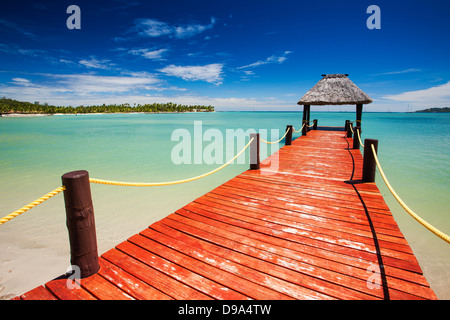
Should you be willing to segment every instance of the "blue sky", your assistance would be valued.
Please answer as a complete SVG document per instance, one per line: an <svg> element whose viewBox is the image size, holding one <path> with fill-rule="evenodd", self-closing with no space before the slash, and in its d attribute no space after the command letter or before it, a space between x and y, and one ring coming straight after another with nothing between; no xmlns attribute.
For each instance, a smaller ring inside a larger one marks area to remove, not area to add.
<svg viewBox="0 0 450 320"><path fill-rule="evenodd" d="M297 101L326 73L344 73L375 101L365 107L366 111L404 111L434 106L450 106L450 18L450 2L441 0L413 1L355 0L287 1L239 0L177 1L111 0L107 1L17 0L0 2L0 95L24 101L76 106L82 104L175 102L173 103L212 105L218 110L300 110ZM70 5L76 5L81 9L80 29L68 29L66 23L71 14L65 12ZM381 29L369 29L366 23L371 14L366 11L370 5L377 5L381 11ZM353 106L325 107L316 110L354 110Z"/></svg>

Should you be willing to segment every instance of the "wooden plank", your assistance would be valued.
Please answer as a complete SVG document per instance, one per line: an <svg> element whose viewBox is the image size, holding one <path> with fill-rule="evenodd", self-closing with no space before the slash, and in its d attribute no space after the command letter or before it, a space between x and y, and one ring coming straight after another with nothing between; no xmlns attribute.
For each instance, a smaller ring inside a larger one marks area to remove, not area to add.
<svg viewBox="0 0 450 320"><path fill-rule="evenodd" d="M103 258L99 258L100 269L99 274L100 275L128 294L136 299L143 300L172 300L172 298L128 273Z"/></svg>
<svg viewBox="0 0 450 320"><path fill-rule="evenodd" d="M266 238L262 235L257 233L253 234L245 229L234 228L228 225L216 223L210 220L211 223L204 223L199 220L191 219L183 215L177 214L172 214L160 222L173 227L181 225L191 226L225 238L230 238L244 245L249 245L262 250L269 252L320 268L340 273L366 281L368 276L367 268L372 264L368 262L364 264L348 265L345 261L341 261L337 259L331 260L321 257L310 255L309 252L300 250L296 247L298 251L288 248L283 242L279 243L276 238ZM395 283L396 279L406 279L405 281L416 283L424 286L428 285L423 275L393 268L386 268L386 275L390 283Z"/></svg>
<svg viewBox="0 0 450 320"><path fill-rule="evenodd" d="M199 247L203 250L221 257L235 262L261 271L296 284L334 297L340 299L374 299L373 291L369 291L366 285L366 281L360 281L354 278L349 277L317 268L315 266L297 263L296 261L267 252L256 249L251 246L247 246L231 240L217 236L178 224L164 224L169 219L165 219L160 222L153 224L150 229L145 230L142 234L150 238L155 234L151 229L163 233L168 236L190 245ZM364 294L355 290L359 290L367 294ZM199 240L200 237L205 240ZM327 281L321 280L326 278Z"/></svg>
<svg viewBox="0 0 450 320"><path fill-rule="evenodd" d="M21 295L20 294L20 299L23 300L57 300L57 298L53 295L43 286L39 286L35 288Z"/></svg>
<svg viewBox="0 0 450 320"><path fill-rule="evenodd" d="M212 298L180 281L179 281L140 261L136 258L132 256L135 252L128 242L124 242L116 246L123 250L111 249L101 256L103 258L113 263L125 271L158 290L175 299L184 300L211 300ZM179 271L180 278L186 275L182 271L174 267L175 271ZM147 257L144 261L148 261L154 257Z"/></svg>
<svg viewBox="0 0 450 320"><path fill-rule="evenodd" d="M243 277L236 275L234 266L226 263L225 260L220 272L216 265L209 264L217 261L213 259L207 260L201 255L203 254L195 251L195 248L185 247L182 248L183 253L173 249L174 242L170 240L170 244L157 242L140 235L135 235L128 240L138 245L148 251L155 253L187 268L193 270L199 274L233 290L237 291L253 299L266 299L277 300L292 299L287 295L270 289L258 284L262 281L254 281L247 280L258 276L258 273L254 274L248 270ZM202 261L192 257L192 255L202 259ZM156 240L162 240L163 234Z"/></svg>
<svg viewBox="0 0 450 320"><path fill-rule="evenodd" d="M61 300L97 300L97 298L95 297L79 285L79 283L75 283L70 280L70 288L67 283L67 279L63 277L64 278L56 279L50 281L45 284L46 289L50 291L56 297Z"/></svg>
<svg viewBox="0 0 450 320"><path fill-rule="evenodd" d="M118 287L108 281L97 273L81 280L81 285L85 290L89 292L98 299L103 300L135 300L134 298Z"/></svg>

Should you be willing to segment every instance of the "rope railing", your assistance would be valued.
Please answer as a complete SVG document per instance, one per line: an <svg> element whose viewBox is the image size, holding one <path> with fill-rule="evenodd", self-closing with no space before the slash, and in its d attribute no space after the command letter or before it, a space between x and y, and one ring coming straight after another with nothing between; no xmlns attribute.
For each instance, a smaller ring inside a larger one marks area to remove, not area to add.
<svg viewBox="0 0 450 320"><path fill-rule="evenodd" d="M304 122L302 126L298 131L294 131L292 132L297 133L301 132L305 125L305 123Z"/></svg>
<svg viewBox="0 0 450 320"><path fill-rule="evenodd" d="M105 180L93 178L89 178L89 182L91 183L122 186L149 187L154 186L163 186L179 184L197 180L210 175L224 168L239 157L250 145L254 138L252 138L242 150L238 153L231 159L221 166L204 174L186 179L166 182L142 183L125 182ZM37 199L25 206L7 215L0 220L0 225L5 223L27 211L40 204L46 201L56 195L65 190L65 186L61 186Z"/></svg>
<svg viewBox="0 0 450 320"><path fill-rule="evenodd" d="M285 133L279 140L271 142L265 140L261 138L259 138L260 141L265 143L268 144L273 144L278 143L283 139L285 138L289 131L289 129L287 129Z"/></svg>
<svg viewBox="0 0 450 320"><path fill-rule="evenodd" d="M394 197L403 208L417 221L426 228L437 236L442 239L448 243L450 243L450 236L444 233L430 224L418 215L411 209L407 206L405 202L401 199L392 187L385 175L377 156L373 143L371 146L375 161L378 169L387 187Z"/></svg>
<svg viewBox="0 0 450 320"><path fill-rule="evenodd" d="M360 130L356 130L356 134L358 139L359 140L359 144L364 148L364 144L362 142L360 134ZM349 124L352 134L355 134L355 133L352 127L354 126L352 125L354 124L350 123ZM356 122L355 120L354 122Z"/></svg>
<svg viewBox="0 0 450 320"><path fill-rule="evenodd" d="M316 120L311 121L314 123L311 125L307 125L307 127L312 128L310 127L314 127ZM310 120L309 122L311 122Z"/></svg>
<svg viewBox="0 0 450 320"><path fill-rule="evenodd" d="M141 183L127 182L114 181L91 178L90 177L89 182L98 184L102 184L120 186L146 187L159 186L163 186L179 184L197 180L212 174L224 168L240 156L250 145L254 138L252 138L242 150L238 153L231 159L221 166L215 169L201 175L186 179L166 182Z"/></svg>
<svg viewBox="0 0 450 320"><path fill-rule="evenodd" d="M61 186L39 198L25 206L0 219L0 225L1 225L22 214L26 212L32 208L46 201L52 197L58 194L64 190L65 190L65 186Z"/></svg>

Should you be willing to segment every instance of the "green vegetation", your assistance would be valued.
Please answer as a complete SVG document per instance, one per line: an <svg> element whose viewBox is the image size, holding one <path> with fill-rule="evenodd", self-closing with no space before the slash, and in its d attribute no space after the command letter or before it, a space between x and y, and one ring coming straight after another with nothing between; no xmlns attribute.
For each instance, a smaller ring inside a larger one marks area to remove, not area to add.
<svg viewBox="0 0 450 320"><path fill-rule="evenodd" d="M31 114L51 114L60 113L65 114L88 113L119 113L142 112L210 112L214 111L214 107L210 105L206 106L196 105L192 106L170 103L172 102L161 104L162 103L144 104L146 105L137 104L131 105L127 103L118 105L114 104L110 105L92 106L83 106L73 107L55 106L47 104L48 103L41 104L37 101L33 103L27 102L22 102L4 97L0 99L0 114L16 113Z"/></svg>
<svg viewBox="0 0 450 320"><path fill-rule="evenodd" d="M437 108L430 108L422 110L415 111L415 112L422 113L449 113L450 111L450 107L443 107L439 108L435 107Z"/></svg>

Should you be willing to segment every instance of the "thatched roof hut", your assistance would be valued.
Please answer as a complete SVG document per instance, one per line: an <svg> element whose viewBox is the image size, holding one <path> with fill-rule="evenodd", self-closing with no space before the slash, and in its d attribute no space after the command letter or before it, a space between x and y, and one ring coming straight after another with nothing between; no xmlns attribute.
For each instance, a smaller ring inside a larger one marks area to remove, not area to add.
<svg viewBox="0 0 450 320"><path fill-rule="evenodd" d="M325 75L324 74L322 79L303 96L297 104L304 106L303 116L303 120L309 121L310 105L348 105L355 104L357 107L357 121L361 124L362 105L371 103L372 99L349 79L347 74L329 74Z"/></svg>
<svg viewBox="0 0 450 320"><path fill-rule="evenodd" d="M323 77L318 83L303 96L297 104L302 105L340 105L363 104L367 104L372 102L372 99L358 87L349 79L347 74L329 74L327 75L322 75Z"/></svg>

